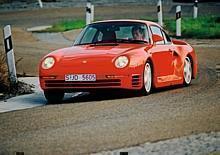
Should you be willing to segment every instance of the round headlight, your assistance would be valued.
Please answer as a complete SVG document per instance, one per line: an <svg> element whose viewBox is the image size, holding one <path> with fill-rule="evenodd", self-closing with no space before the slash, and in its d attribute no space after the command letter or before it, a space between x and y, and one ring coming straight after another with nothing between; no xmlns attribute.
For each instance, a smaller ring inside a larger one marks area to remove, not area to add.
<svg viewBox="0 0 220 155"><path fill-rule="evenodd" d="M129 58L125 56L121 56L117 58L115 62L115 66L118 68L123 68L127 66L129 61L128 59Z"/></svg>
<svg viewBox="0 0 220 155"><path fill-rule="evenodd" d="M45 59L44 60L42 63L42 68L45 69L49 69L54 66L55 62L55 59L52 57L48 57Z"/></svg>

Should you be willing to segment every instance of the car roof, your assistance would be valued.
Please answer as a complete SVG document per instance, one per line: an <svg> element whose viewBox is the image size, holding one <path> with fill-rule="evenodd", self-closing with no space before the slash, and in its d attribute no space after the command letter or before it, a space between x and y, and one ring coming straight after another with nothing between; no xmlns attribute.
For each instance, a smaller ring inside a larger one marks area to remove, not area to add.
<svg viewBox="0 0 220 155"><path fill-rule="evenodd" d="M115 20L108 20L98 21L90 24L104 23L111 22L134 22L143 23L147 25L154 25L159 27L162 28L160 25L154 22L145 20L141 20L129 19L119 19Z"/></svg>

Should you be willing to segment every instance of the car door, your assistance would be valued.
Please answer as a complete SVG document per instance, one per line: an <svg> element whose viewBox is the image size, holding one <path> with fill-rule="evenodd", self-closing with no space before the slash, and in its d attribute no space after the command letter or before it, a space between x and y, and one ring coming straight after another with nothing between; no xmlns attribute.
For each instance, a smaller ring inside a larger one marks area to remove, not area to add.
<svg viewBox="0 0 220 155"><path fill-rule="evenodd" d="M164 37L165 44L168 45L169 45L170 48L169 49L172 54L172 61L173 71L173 75L171 79L173 81L177 82L177 81L182 79L182 68L184 64L184 62L181 57L181 52L182 48L176 47L176 45L174 45L168 35L162 30L162 33Z"/></svg>
<svg viewBox="0 0 220 155"><path fill-rule="evenodd" d="M154 75L158 83L168 82L173 74L174 73L173 60L173 55L172 51L173 51L172 47L170 43L167 43L167 40L165 39L161 29L159 27L155 26L150 26L151 32L152 34L156 34L164 38L164 40L159 42L154 43L153 47L151 49L152 59L154 66Z"/></svg>

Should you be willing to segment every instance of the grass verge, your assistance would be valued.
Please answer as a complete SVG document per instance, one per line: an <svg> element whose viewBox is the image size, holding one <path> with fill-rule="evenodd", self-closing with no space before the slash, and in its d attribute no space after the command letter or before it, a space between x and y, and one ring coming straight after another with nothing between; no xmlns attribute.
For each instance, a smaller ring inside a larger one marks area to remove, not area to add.
<svg viewBox="0 0 220 155"><path fill-rule="evenodd" d="M206 39L220 38L220 17L207 16L205 17L200 17L196 19L195 19L188 17L183 17L182 20L182 37L185 38L194 38L203 39L208 38ZM85 21L83 20L75 20L73 21L64 21L57 23L52 26L52 28L47 28L49 29L44 30L44 32L62 32L70 30L83 28L85 25ZM168 19L164 21L165 25L165 29L169 31L170 35L175 36L176 27L176 23L175 20L171 19ZM149 19L147 20L154 21L158 21L154 19Z"/></svg>
<svg viewBox="0 0 220 155"><path fill-rule="evenodd" d="M220 151L215 151L217 152L213 152L208 155L220 155Z"/></svg>
<svg viewBox="0 0 220 155"><path fill-rule="evenodd" d="M182 31L182 37L185 38L192 38L205 39L209 39L220 38L220 17L213 17L208 16L206 17L200 17L196 19L184 17L182 19L182 23L181 27ZM176 24L174 20L165 20L165 29L167 29L174 37L176 29Z"/></svg>
<svg viewBox="0 0 220 155"><path fill-rule="evenodd" d="M70 30L83 28L86 24L84 20L72 20L74 21L70 20L72 21L62 21L55 24L50 28L47 29L42 32L62 32Z"/></svg>

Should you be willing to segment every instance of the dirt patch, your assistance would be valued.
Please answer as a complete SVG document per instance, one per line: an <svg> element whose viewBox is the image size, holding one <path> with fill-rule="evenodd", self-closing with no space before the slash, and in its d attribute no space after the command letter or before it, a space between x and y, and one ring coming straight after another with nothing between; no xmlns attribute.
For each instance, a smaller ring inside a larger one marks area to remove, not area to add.
<svg viewBox="0 0 220 155"><path fill-rule="evenodd" d="M74 41L77 36L78 36L82 29L79 29L75 30L67 31L62 33L64 38L68 40L73 42L73 39Z"/></svg>
<svg viewBox="0 0 220 155"><path fill-rule="evenodd" d="M32 33L26 31L22 28L12 27L12 36L14 47L15 58L17 63L16 65L17 71L18 74L24 76L34 76L38 75L38 67L40 59L47 54L56 49L57 49L68 46L65 44L52 44L43 42L34 37ZM4 38L0 37L0 48L3 49L3 39Z"/></svg>

